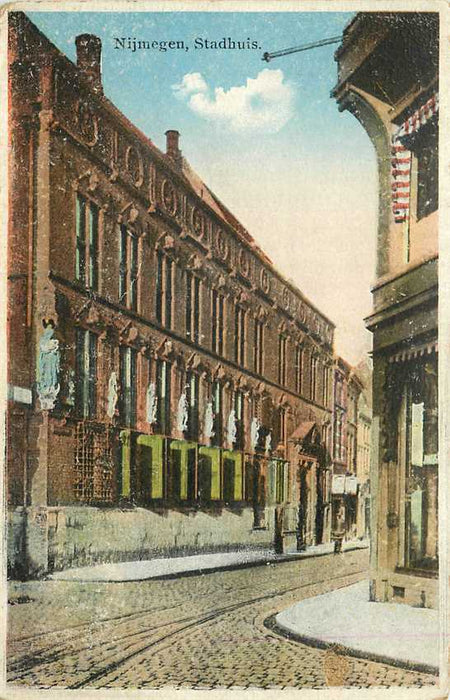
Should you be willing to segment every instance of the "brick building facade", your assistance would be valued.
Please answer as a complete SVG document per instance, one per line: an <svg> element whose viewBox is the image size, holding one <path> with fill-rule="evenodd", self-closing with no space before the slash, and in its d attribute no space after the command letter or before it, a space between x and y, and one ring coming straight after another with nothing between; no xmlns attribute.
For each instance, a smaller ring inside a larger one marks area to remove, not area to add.
<svg viewBox="0 0 450 700"><path fill-rule="evenodd" d="M80 564L148 557L168 553L248 547L301 547L329 539L333 394L333 324L278 272L245 229L190 168L179 149L179 133L169 130L164 154L103 95L100 66L101 42L91 34L77 37L77 66L60 53L21 12L10 13L9 54L10 175L8 341L9 345L8 468L9 566L16 574L33 575Z"/></svg>
<svg viewBox="0 0 450 700"><path fill-rule="evenodd" d="M377 279L373 289L373 312L367 320L367 327L373 332L373 459L370 478L372 497L371 599L379 601L404 602L423 607L436 607L438 602L438 359L437 333L438 325L438 126L439 14L431 12L383 13L358 13L344 32L343 41L336 54L338 65L338 84L334 91L340 109L347 109L357 117L373 142L377 158L379 182L379 212L377 246Z"/></svg>
<svg viewBox="0 0 450 700"><path fill-rule="evenodd" d="M355 369L341 357L335 359L334 374L333 447L332 515L332 532L343 534L345 538L350 539L357 536L362 537L364 533L358 523L361 518L361 500L368 489L360 469L360 458L363 439L370 439L370 421L368 427L368 433L363 433L360 423L361 419L362 396L365 386Z"/></svg>

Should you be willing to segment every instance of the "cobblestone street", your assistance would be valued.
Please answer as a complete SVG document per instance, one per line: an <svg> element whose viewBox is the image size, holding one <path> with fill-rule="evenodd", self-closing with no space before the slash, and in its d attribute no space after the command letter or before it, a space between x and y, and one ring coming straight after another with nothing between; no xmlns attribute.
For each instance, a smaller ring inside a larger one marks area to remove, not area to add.
<svg viewBox="0 0 450 700"><path fill-rule="evenodd" d="M40 687L97 688L159 688L165 686L212 688L219 687L301 687L398 685L419 687L437 682L435 677L382 664L340 655L338 650L321 650L285 639L264 624L269 617L299 600L351 584L367 576L368 554L365 550L296 561L174 579L108 584L54 581L11 583L9 589L8 680L15 685Z"/></svg>

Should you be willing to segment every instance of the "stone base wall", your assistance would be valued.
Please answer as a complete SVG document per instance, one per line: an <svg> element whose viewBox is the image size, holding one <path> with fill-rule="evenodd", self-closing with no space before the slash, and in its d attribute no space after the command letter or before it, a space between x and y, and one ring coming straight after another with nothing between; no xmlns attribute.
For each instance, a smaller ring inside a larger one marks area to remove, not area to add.
<svg viewBox="0 0 450 700"><path fill-rule="evenodd" d="M371 600L379 602L404 603L415 607L432 608L437 608L439 599L438 583L438 579L393 572L385 572L385 575L377 571L377 575L373 576L370 582Z"/></svg>
<svg viewBox="0 0 450 700"><path fill-rule="evenodd" d="M172 510L161 513L142 508L116 509L104 509L92 507L49 507L45 508L20 508L8 511L8 569L12 577L38 577L55 570L100 563L126 561L164 556L253 548L272 548L274 541L274 508L266 508L265 528L253 529L253 508L246 507L239 511L224 509L219 513L178 511Z"/></svg>

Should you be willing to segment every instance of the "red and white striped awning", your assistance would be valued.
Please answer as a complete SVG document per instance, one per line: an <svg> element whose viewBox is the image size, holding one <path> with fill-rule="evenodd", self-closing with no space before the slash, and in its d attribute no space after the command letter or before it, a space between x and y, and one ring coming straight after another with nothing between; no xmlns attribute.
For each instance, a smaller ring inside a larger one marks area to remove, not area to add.
<svg viewBox="0 0 450 700"><path fill-rule="evenodd" d="M400 126L395 135L396 139L409 135L419 130L421 126L425 125L438 111L439 107L439 97L438 93L434 93L427 102L418 109Z"/></svg>
<svg viewBox="0 0 450 700"><path fill-rule="evenodd" d="M418 345L414 347L406 348L400 351L389 357L389 362L394 363L406 361L419 357L426 356L438 351L438 341L434 340L429 342L425 344Z"/></svg>
<svg viewBox="0 0 450 700"><path fill-rule="evenodd" d="M416 132L437 113L439 106L439 96L436 92L426 103L419 108L397 129L392 137L391 179L392 199L392 205L395 223L400 223L406 221L409 215L410 199L411 164L411 151L401 143L404 137Z"/></svg>

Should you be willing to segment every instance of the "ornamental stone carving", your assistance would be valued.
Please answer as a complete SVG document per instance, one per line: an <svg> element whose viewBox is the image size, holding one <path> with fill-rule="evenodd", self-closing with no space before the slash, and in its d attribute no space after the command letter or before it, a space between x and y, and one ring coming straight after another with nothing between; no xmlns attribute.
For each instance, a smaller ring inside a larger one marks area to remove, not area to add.
<svg viewBox="0 0 450 700"><path fill-rule="evenodd" d="M239 268L240 272L243 276L247 278L250 273L250 257L246 250L241 249L239 253Z"/></svg>
<svg viewBox="0 0 450 700"><path fill-rule="evenodd" d="M230 412L227 424L227 442L230 449L232 450L237 438L236 414L234 408Z"/></svg>
<svg viewBox="0 0 450 700"><path fill-rule="evenodd" d="M171 215L175 215L177 211L177 197L176 192L172 184L168 179L163 179L161 187L161 198L164 209Z"/></svg>
<svg viewBox="0 0 450 700"><path fill-rule="evenodd" d="M158 398L156 394L156 388L155 383L151 382L148 386L146 396L146 419L149 424L152 425L156 423L157 415L157 406Z"/></svg>
<svg viewBox="0 0 450 700"><path fill-rule="evenodd" d="M205 407L204 428L204 435L206 439L210 439L215 436L214 425L214 416L212 404L211 402L208 402Z"/></svg>
<svg viewBox="0 0 450 700"><path fill-rule="evenodd" d="M289 311L291 306L291 296L289 290L285 287L284 286L282 294L283 306L285 310Z"/></svg>
<svg viewBox="0 0 450 700"><path fill-rule="evenodd" d="M144 169L142 157L139 151L135 147L131 145L127 147L125 154L125 168L133 183L137 187L141 187L144 179Z"/></svg>
<svg viewBox="0 0 450 700"><path fill-rule="evenodd" d="M196 207L193 207L191 213L191 222L193 230L196 236L200 238L204 237L206 225L205 217L202 211Z"/></svg>
<svg viewBox="0 0 450 700"><path fill-rule="evenodd" d="M186 432L188 425L188 404L186 394L187 393L183 392L180 397L178 402L177 417L177 427L180 433Z"/></svg>
<svg viewBox="0 0 450 700"><path fill-rule="evenodd" d="M270 278L269 274L266 269L262 268L260 274L260 283L262 291L267 295L270 293L271 285Z"/></svg>
<svg viewBox="0 0 450 700"><path fill-rule="evenodd" d="M91 107L84 102L80 100L77 105L76 110L76 118L78 127L83 139L88 146L94 146L98 140L98 120Z"/></svg>
<svg viewBox="0 0 450 700"><path fill-rule="evenodd" d="M118 384L117 375L114 369L111 373L108 384L107 409L107 415L111 418L113 418L115 414L118 398Z"/></svg>
<svg viewBox="0 0 450 700"><path fill-rule="evenodd" d="M251 425L250 435L251 441L251 448L253 452L255 450L259 440L260 431L261 427L260 423L257 417L253 417Z"/></svg>
<svg viewBox="0 0 450 700"><path fill-rule="evenodd" d="M228 259L229 251L229 247L226 235L223 230L219 229L216 232L216 247L217 253L219 257L222 261L226 261Z"/></svg>
<svg viewBox="0 0 450 700"><path fill-rule="evenodd" d="M42 410L52 410L55 406L60 389L59 379L60 365L60 356L59 341L54 336L55 331L54 322L44 322L44 329L39 342L39 352L37 370L37 390Z"/></svg>

